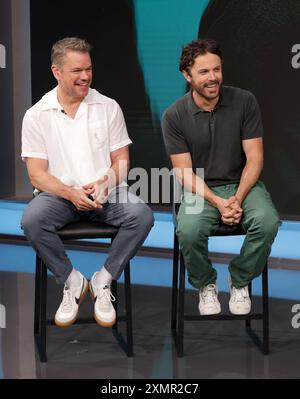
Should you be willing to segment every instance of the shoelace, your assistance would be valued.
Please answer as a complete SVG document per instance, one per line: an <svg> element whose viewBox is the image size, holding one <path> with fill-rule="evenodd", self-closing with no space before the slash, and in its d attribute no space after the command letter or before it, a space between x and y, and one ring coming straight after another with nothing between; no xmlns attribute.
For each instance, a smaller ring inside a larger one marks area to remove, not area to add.
<svg viewBox="0 0 300 399"><path fill-rule="evenodd" d="M61 310L64 312L68 312L72 311L72 294L69 288L65 285L64 287L63 294L63 299L61 305Z"/></svg>
<svg viewBox="0 0 300 399"><path fill-rule="evenodd" d="M208 285L202 292L202 294L204 302L215 302L217 298L216 297L216 291L214 286L212 285Z"/></svg>
<svg viewBox="0 0 300 399"><path fill-rule="evenodd" d="M246 287L244 287L240 289L238 289L234 287L232 287L233 293L233 300L237 302L244 302L246 297L248 297L247 291Z"/></svg>
<svg viewBox="0 0 300 399"><path fill-rule="evenodd" d="M97 290L99 294L100 295L96 295L99 297L99 306L100 306L102 310L106 310L110 309L111 305L111 302L114 302L116 299L112 293L111 292L109 287L104 287Z"/></svg>

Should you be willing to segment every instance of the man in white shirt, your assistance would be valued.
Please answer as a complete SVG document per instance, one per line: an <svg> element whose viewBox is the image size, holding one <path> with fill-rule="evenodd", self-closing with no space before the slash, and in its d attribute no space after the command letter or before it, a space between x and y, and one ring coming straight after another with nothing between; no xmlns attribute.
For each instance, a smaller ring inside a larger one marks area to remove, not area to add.
<svg viewBox="0 0 300 399"><path fill-rule="evenodd" d="M78 315L79 304L89 289L95 300L94 316L98 324L111 327L115 322L116 318L110 286L112 279L118 279L129 259L133 257L144 241L153 225L153 216L149 207L129 192L125 180L128 172L129 158L128 145L132 143L129 138L121 109L115 101L90 88L92 80L91 45L84 40L77 38L64 38L53 45L51 57L53 74L58 83L57 87L43 96L41 100L28 110L24 117L22 131L22 157L26 163L30 181L39 193L29 204L24 212L21 224L27 238L56 278L56 282L64 284L63 299L55 315L55 324L65 327L74 323ZM107 260L102 268L93 275L89 285L85 277L73 267L56 232L68 223L78 221L82 216L97 222L104 222L118 227L119 231L110 248Z"/></svg>

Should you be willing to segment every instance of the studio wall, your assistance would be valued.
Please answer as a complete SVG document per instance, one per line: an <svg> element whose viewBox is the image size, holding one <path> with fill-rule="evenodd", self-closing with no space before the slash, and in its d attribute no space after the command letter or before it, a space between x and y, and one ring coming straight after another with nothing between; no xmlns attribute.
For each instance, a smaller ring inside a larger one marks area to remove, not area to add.
<svg viewBox="0 0 300 399"><path fill-rule="evenodd" d="M2 0L0 3L0 111L0 193L0 197L6 197L13 196L15 192L15 168L14 161L15 157L14 150L14 133L13 110L13 80L12 57L12 38L11 15L11 2L8 0Z"/></svg>

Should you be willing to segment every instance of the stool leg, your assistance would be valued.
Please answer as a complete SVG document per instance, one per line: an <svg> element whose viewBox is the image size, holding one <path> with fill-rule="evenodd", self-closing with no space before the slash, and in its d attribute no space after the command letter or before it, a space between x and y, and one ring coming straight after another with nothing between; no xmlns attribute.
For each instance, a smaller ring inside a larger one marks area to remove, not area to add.
<svg viewBox="0 0 300 399"><path fill-rule="evenodd" d="M125 287L125 297L126 319L126 324L127 346L127 356L129 357L133 356L133 343L132 322L132 311L131 290L130 268L130 263L128 262L124 271Z"/></svg>
<svg viewBox="0 0 300 399"><path fill-rule="evenodd" d="M116 312L116 323L112 327L112 332L121 347L125 352L128 357L133 357L133 347L132 324L132 310L131 293L130 270L130 265L129 261L124 270L124 274L125 306L125 317L123 314L119 316L118 313L117 292L118 288L116 280L113 280L111 286L112 293L115 297L116 301L114 304ZM126 321L126 342L122 335L118 330L118 321Z"/></svg>
<svg viewBox="0 0 300 399"><path fill-rule="evenodd" d="M178 325L177 346L177 352L179 357L183 357L183 352L184 330L184 307L185 285L185 265L183 256L181 250L180 252L180 279L179 286L178 307Z"/></svg>
<svg viewBox="0 0 300 399"><path fill-rule="evenodd" d="M41 362L46 362L47 360L46 348L47 328L47 268L43 262L39 259L37 262L37 267L39 270L36 277L40 282L36 281L36 286L37 290L36 294L37 296L35 304L35 334L36 332L35 338L37 346L39 357Z"/></svg>
<svg viewBox="0 0 300 399"><path fill-rule="evenodd" d="M266 263L265 267L262 273L262 289L263 311L263 353L268 355L269 351L269 318L268 289L268 264Z"/></svg>
<svg viewBox="0 0 300 399"><path fill-rule="evenodd" d="M116 320L115 324L112 327L113 330L117 331L118 329L118 295L117 280L112 280L111 286L111 290L112 294L115 298L115 302L113 304L114 307L116 312Z"/></svg>
<svg viewBox="0 0 300 399"><path fill-rule="evenodd" d="M173 268L172 289L172 293L171 314L171 328L174 332L176 330L177 322L177 309L178 287L178 274L179 252L179 245L177 236L175 230L174 232L174 236L173 257Z"/></svg>
<svg viewBox="0 0 300 399"><path fill-rule="evenodd" d="M46 266L43 262L42 265L42 281L41 288L42 292L41 293L41 336L40 353L40 357L42 362L46 362L47 361L46 350L46 346L47 324L47 270Z"/></svg>
<svg viewBox="0 0 300 399"><path fill-rule="evenodd" d="M252 282L250 282L248 286L250 300L252 300ZM245 322L246 328L250 328L251 326L251 319L246 319Z"/></svg>
<svg viewBox="0 0 300 399"><path fill-rule="evenodd" d="M113 335L115 336L120 345L129 358L133 356L133 346L132 323L132 310L131 291L130 268L130 262L128 262L124 270L124 274L125 304L125 318L122 314L121 319L122 321L126 320L126 343L118 330L118 310L117 287L117 281L113 279L111 286L111 290L116 299L115 303L116 317L116 322L112 328ZM110 242L113 243L113 237Z"/></svg>
<svg viewBox="0 0 300 399"><path fill-rule="evenodd" d="M38 255L36 255L36 264L35 287L35 293L34 316L34 333L38 351L39 357L41 362L47 362L46 349L46 339L47 317L46 311L47 305L47 269Z"/></svg>
<svg viewBox="0 0 300 399"><path fill-rule="evenodd" d="M36 254L36 261L35 282L35 292L34 313L34 334L36 337L40 335L40 316L41 296L41 270L42 266L40 257Z"/></svg>
<svg viewBox="0 0 300 399"><path fill-rule="evenodd" d="M112 294L115 298L115 302L113 304L114 307L116 312L116 321L112 328L113 333L118 333L118 295L117 284L117 280L112 280L111 286L111 290ZM113 243L114 239L115 238L111 238L111 244Z"/></svg>
<svg viewBox="0 0 300 399"><path fill-rule="evenodd" d="M261 320L262 318L262 341L249 325L251 324L246 322L246 328L248 333L254 342L260 349L265 356L269 353L269 320L268 297L268 267L267 262L262 273L262 313L259 314Z"/></svg>

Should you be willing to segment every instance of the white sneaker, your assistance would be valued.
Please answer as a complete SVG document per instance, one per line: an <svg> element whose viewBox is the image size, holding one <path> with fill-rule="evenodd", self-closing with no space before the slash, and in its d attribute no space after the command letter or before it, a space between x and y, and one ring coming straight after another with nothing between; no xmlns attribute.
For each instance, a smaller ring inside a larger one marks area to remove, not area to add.
<svg viewBox="0 0 300 399"><path fill-rule="evenodd" d="M218 292L216 284L210 284L206 286L199 290L199 309L200 315L210 315L217 314L221 312L221 306L217 296Z"/></svg>
<svg viewBox="0 0 300 399"><path fill-rule="evenodd" d="M239 288L235 288L232 284L231 277L229 276L228 282L229 280L230 295L229 308L231 313L237 315L245 315L250 313L251 309L251 300L249 296L248 286L243 287L238 289Z"/></svg>
<svg viewBox="0 0 300 399"><path fill-rule="evenodd" d="M116 312L112 303L115 301L115 297L112 294L109 285L104 285L99 287L93 284L93 279L95 274L94 274L89 284L90 290L91 295L94 301L94 318L98 324L104 327L110 327L114 325L116 321Z"/></svg>
<svg viewBox="0 0 300 399"><path fill-rule="evenodd" d="M74 288L74 287L69 288L65 283L63 293L63 299L55 315L55 319L54 320L56 325L62 327L67 327L73 324L76 320L78 316L79 306L83 300L88 290L88 283L85 277L79 272L81 279L81 283L78 287Z"/></svg>

